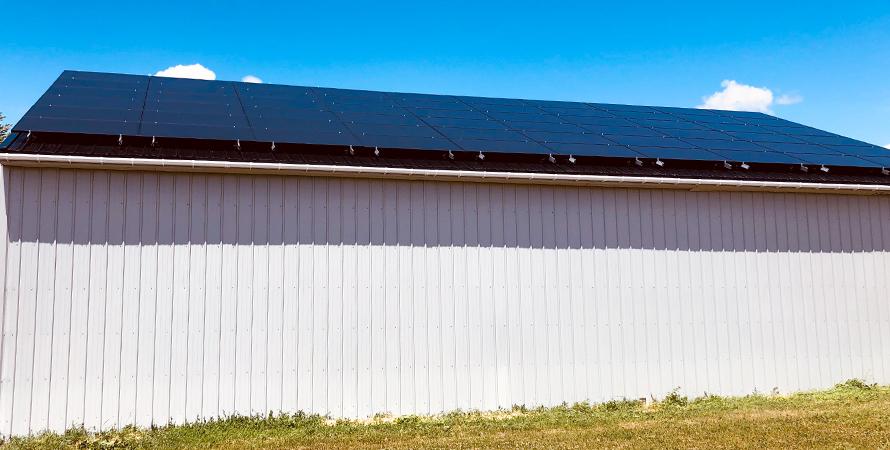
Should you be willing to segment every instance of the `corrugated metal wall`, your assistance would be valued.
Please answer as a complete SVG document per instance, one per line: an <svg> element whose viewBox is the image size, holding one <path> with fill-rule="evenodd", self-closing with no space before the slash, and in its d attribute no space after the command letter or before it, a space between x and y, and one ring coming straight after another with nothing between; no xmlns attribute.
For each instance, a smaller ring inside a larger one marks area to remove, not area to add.
<svg viewBox="0 0 890 450"><path fill-rule="evenodd" d="M738 394L823 387L851 377L890 383L890 197L586 188L322 178L7 168L3 170L2 246L4 287L0 365L0 432L18 434L83 424L90 428L187 421L224 415L299 410L336 416L421 413L662 395L678 386L688 393Z"/></svg>

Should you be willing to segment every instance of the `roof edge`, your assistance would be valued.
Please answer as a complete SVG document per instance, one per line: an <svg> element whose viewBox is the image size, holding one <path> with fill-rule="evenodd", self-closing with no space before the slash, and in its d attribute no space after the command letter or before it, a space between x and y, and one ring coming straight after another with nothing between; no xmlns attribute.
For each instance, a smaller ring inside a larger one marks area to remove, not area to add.
<svg viewBox="0 0 890 450"><path fill-rule="evenodd" d="M314 164L163 159L52 155L44 154L0 153L0 164L7 166L79 169L125 170L177 172L227 173L261 174L415 180L455 181L512 184L523 184L670 189L697 191L740 191L763 192L829 193L860 195L890 195L890 184L853 184L715 179L678 178L664 177L550 173L531 173L517 172L353 166Z"/></svg>

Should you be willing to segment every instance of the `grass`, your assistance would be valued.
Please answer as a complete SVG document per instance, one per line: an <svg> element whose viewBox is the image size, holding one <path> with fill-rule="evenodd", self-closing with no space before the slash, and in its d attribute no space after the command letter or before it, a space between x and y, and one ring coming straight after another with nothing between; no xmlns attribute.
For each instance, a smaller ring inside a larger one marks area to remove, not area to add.
<svg viewBox="0 0 890 450"><path fill-rule="evenodd" d="M88 433L81 429L70 430L63 435L48 433L30 438L15 438L3 444L0 449L115 448L195 448L218 449L255 448L452 448L469 447L602 448L890 448L890 388L851 380L830 390L781 396L758 394L736 398L711 396L689 399L674 392L662 400L648 405L635 401L612 401L597 405L581 404L551 408L528 409L521 407L490 413L454 413L433 417L374 418L368 421L332 421L322 417L301 414L276 417L235 418L199 424L145 430L132 428L100 433Z"/></svg>

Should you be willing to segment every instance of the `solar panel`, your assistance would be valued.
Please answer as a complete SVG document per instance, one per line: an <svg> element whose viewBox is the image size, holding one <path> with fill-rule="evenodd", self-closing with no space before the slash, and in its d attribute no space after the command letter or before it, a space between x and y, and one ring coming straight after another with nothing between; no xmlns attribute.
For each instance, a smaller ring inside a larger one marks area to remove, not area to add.
<svg viewBox="0 0 890 450"><path fill-rule="evenodd" d="M879 165L883 168L890 168L890 156L868 156L866 159Z"/></svg>
<svg viewBox="0 0 890 450"><path fill-rule="evenodd" d="M545 144L556 143L568 143L587 144L608 145L614 142L601 135L597 134L544 132L528 131L523 134L534 140Z"/></svg>
<svg viewBox="0 0 890 450"><path fill-rule="evenodd" d="M519 132L503 129L458 128L439 128L438 131L448 138L457 139L479 139L492 140L515 141L524 141L529 139Z"/></svg>
<svg viewBox="0 0 890 450"><path fill-rule="evenodd" d="M816 144L831 145L861 146L870 146L868 144L852 139L841 136L831 135L827 136L823 135L816 135L808 136L804 135L799 137L800 141L803 141Z"/></svg>
<svg viewBox="0 0 890 450"><path fill-rule="evenodd" d="M710 123L703 123L707 128L726 132L737 132L749 134L766 133L774 133L777 132L767 127L762 127L740 123L709 122Z"/></svg>
<svg viewBox="0 0 890 450"><path fill-rule="evenodd" d="M502 122L482 117L478 118L465 118L443 117L425 117L420 120L434 127L451 127L464 128L487 129L506 129L507 127Z"/></svg>
<svg viewBox="0 0 890 450"><path fill-rule="evenodd" d="M58 78L15 127L14 131L41 131L86 134L135 135L139 130L139 123L148 82L148 77L110 74L88 74L83 77L75 76L74 72L65 72Z"/></svg>
<svg viewBox="0 0 890 450"><path fill-rule="evenodd" d="M457 150L461 150L454 143L447 139L436 136L410 135L363 135L359 137L360 143L357 145L362 145L370 147L376 147L402 149L406 148L424 150L438 150L442 151Z"/></svg>
<svg viewBox="0 0 890 450"><path fill-rule="evenodd" d="M714 153L706 150L687 148L655 147L647 147L641 146L634 149L648 157L653 158L673 160L698 161L720 161L725 159Z"/></svg>
<svg viewBox="0 0 890 450"><path fill-rule="evenodd" d="M632 147L660 147L683 148L694 148L692 145L675 138L642 136L620 135L606 135L611 139L618 143Z"/></svg>
<svg viewBox="0 0 890 450"><path fill-rule="evenodd" d="M825 145L825 147L833 151L848 155L863 156L879 156L890 157L890 152L887 148L870 145L866 146L845 146Z"/></svg>
<svg viewBox="0 0 890 450"><path fill-rule="evenodd" d="M673 121L653 120L649 121L645 120L636 120L635 122L644 126L650 126L655 129L660 130L708 130L710 129L698 123L675 120Z"/></svg>
<svg viewBox="0 0 890 450"><path fill-rule="evenodd" d="M737 151L763 151L767 149L762 146L752 142L737 140L711 139L699 139L685 138L682 140L697 147L708 149L730 150Z"/></svg>
<svg viewBox="0 0 890 450"><path fill-rule="evenodd" d="M800 144L806 142L793 136L774 133L760 133L727 131L725 133L735 139L753 141L751 142L794 143Z"/></svg>
<svg viewBox="0 0 890 450"><path fill-rule="evenodd" d="M589 132L605 135L626 136L634 136L660 138L664 137L664 133L658 131L650 128L635 126L629 123L628 126L594 126L586 124L581 124L580 126Z"/></svg>
<svg viewBox="0 0 890 450"><path fill-rule="evenodd" d="M589 103L589 105L597 109L613 112L652 112L657 111L651 107L647 106L632 105L612 104L593 103Z"/></svg>
<svg viewBox="0 0 890 450"><path fill-rule="evenodd" d="M712 116L717 114L713 110L703 109L684 108L674 107L669 107L657 106L652 108L658 111L663 112L669 113L673 115L705 116Z"/></svg>
<svg viewBox="0 0 890 450"><path fill-rule="evenodd" d="M491 118L505 122L528 122L555 123L561 123L560 117L546 114L541 114L540 111L536 112L512 112L490 111L483 111L484 114Z"/></svg>
<svg viewBox="0 0 890 450"><path fill-rule="evenodd" d="M544 112L561 117L572 117L579 118L576 120L587 120L582 118L615 118L615 115L605 111L594 109L584 104L585 108L576 109L572 108L561 108L539 107Z"/></svg>
<svg viewBox="0 0 890 450"><path fill-rule="evenodd" d="M469 151L508 153L514 153L537 154L546 155L552 151L540 143L529 141L515 141L495 140L473 139L453 139L455 143L459 145L461 149Z"/></svg>
<svg viewBox="0 0 890 450"><path fill-rule="evenodd" d="M588 128L593 127L627 127L636 126L633 122L622 118L610 117L588 116L563 115L558 117L567 122L583 126Z"/></svg>
<svg viewBox="0 0 890 450"><path fill-rule="evenodd" d="M557 154L568 155L596 157L621 158L631 158L646 157L646 155L631 149L625 146L610 144L612 145L579 143L548 143L547 147Z"/></svg>
<svg viewBox="0 0 890 450"><path fill-rule="evenodd" d="M633 120L636 119L653 120L672 120L674 117L668 114L652 110L650 111L612 111L616 116Z"/></svg>
<svg viewBox="0 0 890 450"><path fill-rule="evenodd" d="M345 124L353 123L391 125L407 126L408 125L419 126L425 123L415 116L407 114L401 114L395 113L387 114L358 112L342 112L335 115Z"/></svg>
<svg viewBox="0 0 890 450"><path fill-rule="evenodd" d="M731 140L732 136L719 131L694 129L674 129L654 128L665 136L687 139L692 139Z"/></svg>
<svg viewBox="0 0 890 450"><path fill-rule="evenodd" d="M525 132L543 132L566 133L582 133L586 130L576 125L563 122L520 122L512 121L505 124L512 129L519 130Z"/></svg>
<svg viewBox="0 0 890 450"><path fill-rule="evenodd" d="M107 135L139 135L139 122L128 122L104 120L85 120L67 117L63 118L40 116L26 116L18 122L14 131L21 132L42 132Z"/></svg>
<svg viewBox="0 0 890 450"><path fill-rule="evenodd" d="M758 151L741 151L719 150L711 150L712 152L721 156L727 161L744 163L783 164L800 164L805 162L804 160L778 152Z"/></svg>
<svg viewBox="0 0 890 450"><path fill-rule="evenodd" d="M481 112L472 110L467 108L463 109L441 109L421 108L405 107L406 112L421 118L448 118L459 119L482 120L491 120L491 118Z"/></svg>
<svg viewBox="0 0 890 450"><path fill-rule="evenodd" d="M812 164L831 166L853 167L870 168L882 168L884 165L872 161L852 156L840 155L810 154L795 154L794 156Z"/></svg>
<svg viewBox="0 0 890 450"><path fill-rule="evenodd" d="M247 141L342 146L350 145L415 150L555 154L613 158L652 158L694 161L729 161L766 164L820 164L853 167L884 167L890 165L890 150L760 113L626 105L400 93L167 78L146 76L65 71L12 130L20 131Z"/></svg>
<svg viewBox="0 0 890 450"><path fill-rule="evenodd" d="M840 153L829 148L821 146L809 144L781 143L762 143L761 145L767 148L785 153L805 153L810 154L839 155Z"/></svg>

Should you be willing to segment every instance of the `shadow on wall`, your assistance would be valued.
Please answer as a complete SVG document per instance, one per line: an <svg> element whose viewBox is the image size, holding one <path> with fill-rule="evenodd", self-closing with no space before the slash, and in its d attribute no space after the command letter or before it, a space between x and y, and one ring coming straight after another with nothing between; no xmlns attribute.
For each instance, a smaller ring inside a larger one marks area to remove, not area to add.
<svg viewBox="0 0 890 450"><path fill-rule="evenodd" d="M697 192L657 189L629 189L437 182L243 175L230 175L18 168L3 167L7 228L9 241L57 243L125 245L214 244L253 245L341 244L346 245L511 247L553 249L629 249L786 252L854 252L887 251L890 246L890 197L736 192Z"/></svg>

